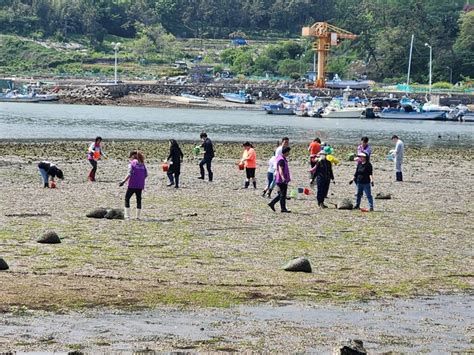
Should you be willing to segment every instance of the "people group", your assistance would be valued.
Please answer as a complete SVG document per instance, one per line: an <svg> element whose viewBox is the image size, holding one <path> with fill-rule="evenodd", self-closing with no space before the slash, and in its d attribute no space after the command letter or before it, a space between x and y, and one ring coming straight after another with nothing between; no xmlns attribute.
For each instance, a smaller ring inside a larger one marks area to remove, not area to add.
<svg viewBox="0 0 474 355"><path fill-rule="evenodd" d="M282 213L292 212L287 208L288 192L291 175L288 157L291 151L289 137L283 137L268 161L267 180L262 196L270 198L274 189L277 188L277 194L267 205L275 212L278 202ZM320 208L327 208L325 201L328 195L331 182L335 183L333 164L340 162L332 155L333 149L317 137L309 144L310 185L316 184L316 200ZM148 175L144 154L137 149L129 153L128 173L118 186L126 185L124 217L130 219L130 200L134 194L137 202L136 219L141 218L142 202L142 195ZM362 137L357 149L355 173L348 184L356 183L356 197L355 208L360 208L362 198L364 194L367 198L370 212L374 210L374 204L371 189L374 185L373 167L370 160L372 152L368 137ZM169 154L166 160L168 182L167 186L179 188L181 165L184 155L177 141L172 138L169 142ZM243 145L243 153L238 164L245 173L244 189L250 188L250 184L257 190L256 170L257 166L257 152L251 143L247 141ZM215 155L213 142L203 131L200 135L203 156L199 164L199 179L205 180L206 167L209 182L213 181L212 161ZM92 167L87 177L90 182L95 182L99 159L108 158L102 147L102 137L98 136L89 146L87 152L87 159ZM64 179L64 172L54 164L48 161L41 161L38 165L44 188L55 187L55 178ZM392 140L395 144L395 148L389 152L394 161L397 182L403 181L402 168L404 149L404 144L398 136L393 135Z"/></svg>

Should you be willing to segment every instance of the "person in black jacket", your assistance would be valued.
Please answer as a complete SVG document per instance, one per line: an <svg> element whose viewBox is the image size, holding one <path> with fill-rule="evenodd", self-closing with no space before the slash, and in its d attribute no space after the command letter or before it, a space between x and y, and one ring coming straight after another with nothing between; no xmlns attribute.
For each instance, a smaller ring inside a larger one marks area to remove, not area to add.
<svg viewBox="0 0 474 355"><path fill-rule="evenodd" d="M332 163L325 159L327 154L323 149L319 154L320 157L313 169L311 169L311 173L315 176L317 185L317 196L318 206L321 208L327 208L327 206L323 203L328 193L331 179L334 184L334 177L332 167Z"/></svg>
<svg viewBox="0 0 474 355"><path fill-rule="evenodd" d="M179 182L180 170L181 162L184 156L182 151L179 146L176 140L172 139L170 141L170 151L169 155L167 159L169 163L169 169L167 175L169 179L169 183L166 185L169 187L174 185L176 189L179 188Z"/></svg>
<svg viewBox="0 0 474 355"><path fill-rule="evenodd" d="M367 159L367 154L362 152L358 154L359 162L357 165L356 171L353 178L349 183L351 184L355 181L357 185L357 195L356 199L355 210L360 208L361 199L364 193L367 197L370 211L374 211L374 205L372 196L371 191L371 186L374 186L373 172L373 168L371 164Z"/></svg>
<svg viewBox="0 0 474 355"><path fill-rule="evenodd" d="M43 181L43 185L45 189L49 187L49 180L52 182L51 187L55 187L54 181L55 177L59 178L60 179L64 179L64 175L62 170L60 169L54 164L48 161L42 161L38 164L38 168Z"/></svg>
<svg viewBox="0 0 474 355"><path fill-rule="evenodd" d="M201 147L203 148L204 152L204 156L200 163L199 162L200 171L200 175L199 179L200 179L204 180L205 176L204 165L206 165L206 167L208 174L209 181L212 182L213 180L213 173L211 169L211 164L212 160L214 157L214 150L212 141L210 140L205 132L200 133L200 137L203 143L202 143Z"/></svg>

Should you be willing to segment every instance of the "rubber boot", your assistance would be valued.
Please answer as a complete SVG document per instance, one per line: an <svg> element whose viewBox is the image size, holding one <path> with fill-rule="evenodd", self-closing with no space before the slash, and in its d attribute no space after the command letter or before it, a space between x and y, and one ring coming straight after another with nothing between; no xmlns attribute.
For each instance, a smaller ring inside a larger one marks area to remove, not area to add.
<svg viewBox="0 0 474 355"><path fill-rule="evenodd" d="M247 188L249 187L250 181L246 180L245 183L244 188L248 189Z"/></svg>
<svg viewBox="0 0 474 355"><path fill-rule="evenodd" d="M130 219L130 208L125 207L124 212L124 218L126 219Z"/></svg>
<svg viewBox="0 0 474 355"><path fill-rule="evenodd" d="M254 189L257 189L256 181L254 179L253 184Z"/></svg>
<svg viewBox="0 0 474 355"><path fill-rule="evenodd" d="M48 183L44 183L44 188L49 188L49 184Z"/></svg>
<svg viewBox="0 0 474 355"><path fill-rule="evenodd" d="M271 196L273 189L269 189L268 192L267 196L268 194L268 198L271 198Z"/></svg>
<svg viewBox="0 0 474 355"><path fill-rule="evenodd" d="M141 209L138 209L137 207L136 214L136 218L137 220L141 219Z"/></svg>
<svg viewBox="0 0 474 355"><path fill-rule="evenodd" d="M400 182L403 181L402 172L396 172L396 181Z"/></svg>

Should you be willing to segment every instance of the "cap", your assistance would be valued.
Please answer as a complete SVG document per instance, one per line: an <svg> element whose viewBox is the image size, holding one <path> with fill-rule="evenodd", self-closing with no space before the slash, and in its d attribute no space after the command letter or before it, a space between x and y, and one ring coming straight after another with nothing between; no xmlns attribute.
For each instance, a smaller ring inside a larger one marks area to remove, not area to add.
<svg viewBox="0 0 474 355"><path fill-rule="evenodd" d="M367 154L362 152L361 152L356 155L359 157L367 157Z"/></svg>

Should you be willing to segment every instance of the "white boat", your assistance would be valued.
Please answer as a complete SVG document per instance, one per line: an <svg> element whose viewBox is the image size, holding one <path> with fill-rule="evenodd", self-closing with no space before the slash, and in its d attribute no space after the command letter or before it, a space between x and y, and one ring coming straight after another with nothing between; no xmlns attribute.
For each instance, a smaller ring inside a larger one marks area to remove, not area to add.
<svg viewBox="0 0 474 355"><path fill-rule="evenodd" d="M255 104L255 98L250 95L251 94L246 94L242 91L238 92L240 93L223 93L221 94L224 98L227 101L235 103L246 104Z"/></svg>
<svg viewBox="0 0 474 355"><path fill-rule="evenodd" d="M185 93L182 93L181 96L177 97L177 100L183 102L194 104L204 104L208 103L208 100L206 98L199 96L189 94Z"/></svg>
<svg viewBox="0 0 474 355"><path fill-rule="evenodd" d="M332 106L327 106L321 114L321 117L326 118L360 118L365 110L365 108L363 107L342 107L340 108Z"/></svg>

